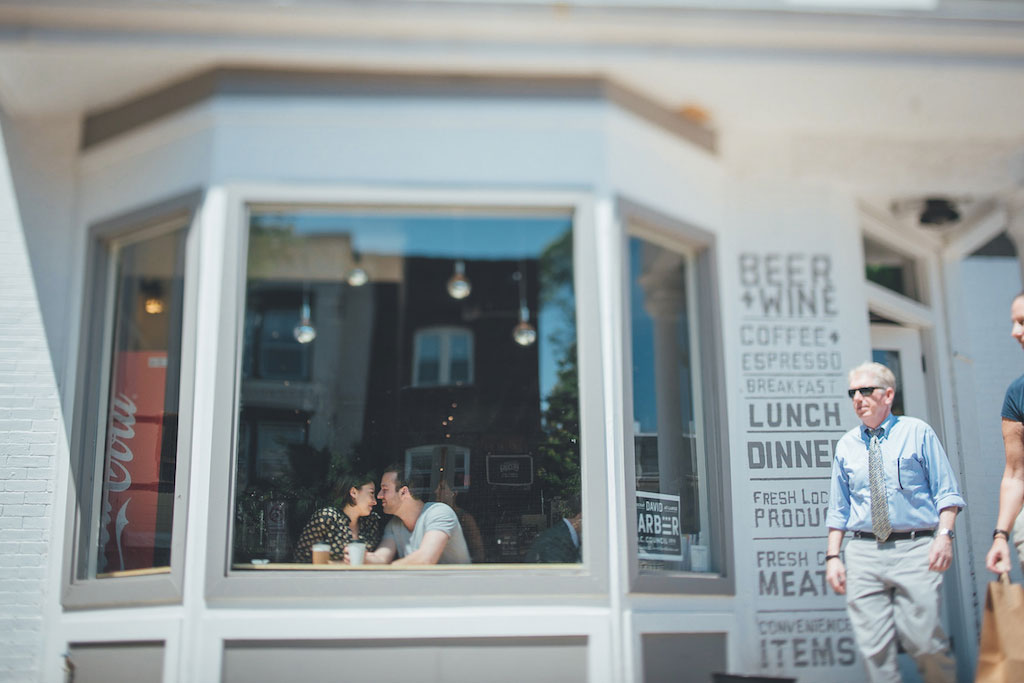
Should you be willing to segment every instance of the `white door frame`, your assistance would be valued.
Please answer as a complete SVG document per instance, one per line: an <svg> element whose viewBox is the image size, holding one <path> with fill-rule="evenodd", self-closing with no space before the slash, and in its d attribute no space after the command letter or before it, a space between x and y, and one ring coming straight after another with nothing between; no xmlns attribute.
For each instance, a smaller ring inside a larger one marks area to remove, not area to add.
<svg viewBox="0 0 1024 683"><path fill-rule="evenodd" d="M875 323L870 325L870 334L872 350L894 351L900 355L900 374L897 378L897 392L901 395L904 414L922 419L930 424L920 330L899 325Z"/></svg>

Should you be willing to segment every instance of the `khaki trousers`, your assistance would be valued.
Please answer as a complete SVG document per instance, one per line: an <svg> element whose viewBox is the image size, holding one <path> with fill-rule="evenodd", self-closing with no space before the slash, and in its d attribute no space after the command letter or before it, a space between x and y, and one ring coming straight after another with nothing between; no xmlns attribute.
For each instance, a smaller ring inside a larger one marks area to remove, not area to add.
<svg viewBox="0 0 1024 683"><path fill-rule="evenodd" d="M913 657L925 683L952 683L955 679L955 665L949 653L948 641L941 626L941 592L942 574L928 569L930 546L934 538L926 537L880 543L867 539L850 539L845 548L845 564L847 572L847 605L853 631L866 666L869 680L875 683L897 683L901 681L897 659L897 637L907 653Z"/></svg>

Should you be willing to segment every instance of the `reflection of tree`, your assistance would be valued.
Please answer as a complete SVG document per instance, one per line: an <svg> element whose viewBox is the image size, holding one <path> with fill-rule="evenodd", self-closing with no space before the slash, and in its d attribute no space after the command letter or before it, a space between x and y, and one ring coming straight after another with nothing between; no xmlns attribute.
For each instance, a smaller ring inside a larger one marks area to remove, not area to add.
<svg viewBox="0 0 1024 683"><path fill-rule="evenodd" d="M281 265L282 260L292 263L295 258L295 249L303 247L304 239L296 233L296 229L289 217L272 214L259 214L253 216L250 223L248 257L248 270L250 274L273 270Z"/></svg>
<svg viewBox="0 0 1024 683"><path fill-rule="evenodd" d="M289 466L277 479L278 488L289 503L289 528L293 536L297 534L316 510L325 506L334 504L334 487L342 478L346 470L344 462L340 454L332 455L327 448L319 449L303 444L289 446Z"/></svg>
<svg viewBox="0 0 1024 683"><path fill-rule="evenodd" d="M558 362L558 379L547 398L547 407L543 416L544 441L539 445L540 462L537 469L537 475L546 499L558 498L565 499L581 493L579 434L579 408L578 369L576 357L576 344L574 340L569 345L564 356Z"/></svg>
<svg viewBox="0 0 1024 683"><path fill-rule="evenodd" d="M538 260L540 287L539 306L559 312L564 328L559 336L553 333L548 338L556 350L565 350L567 346L575 343L575 303L573 285L573 271L572 262L573 242L571 229L567 231L544 248Z"/></svg>
<svg viewBox="0 0 1024 683"><path fill-rule="evenodd" d="M538 446L539 460L536 474L546 500L557 498L564 500L581 492L579 433L579 383L576 344L575 303L573 287L573 246L572 231L568 230L544 249L539 259L540 305L558 312L563 323L560 329L548 336L552 349L561 356L557 362L557 379L545 401L546 405L542 417L543 442Z"/></svg>
<svg viewBox="0 0 1024 683"><path fill-rule="evenodd" d="M339 454L332 455L327 448L320 449L304 444L288 444L288 463L284 471L272 478L256 479L238 498L236 506L236 520L235 551L243 555L266 555L268 540L267 535L269 508L274 502L286 504L286 521L289 540L297 538L302 528L317 509L334 504L334 487L342 478L347 469L343 458Z"/></svg>

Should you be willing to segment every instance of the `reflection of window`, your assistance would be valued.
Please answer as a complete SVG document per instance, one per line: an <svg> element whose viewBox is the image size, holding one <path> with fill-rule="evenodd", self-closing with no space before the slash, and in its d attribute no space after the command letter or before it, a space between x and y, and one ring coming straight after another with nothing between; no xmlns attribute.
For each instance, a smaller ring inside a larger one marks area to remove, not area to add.
<svg viewBox="0 0 1024 683"><path fill-rule="evenodd" d="M431 446L427 445L406 449L406 470L414 492L418 495L432 494L437 488L441 481L445 481L452 491L465 491L469 489L470 482L469 471L469 449L460 446L448 445Z"/></svg>
<svg viewBox="0 0 1024 683"><path fill-rule="evenodd" d="M82 417L76 429L82 460L76 484L79 509L74 577L77 582L171 571L172 534L180 507L176 502L181 362L186 230L184 221L176 220L160 226L96 243L92 285L96 294L87 305L89 322L83 332L85 346L93 352L83 365ZM152 596L164 589L151 583Z"/></svg>
<svg viewBox="0 0 1024 683"><path fill-rule="evenodd" d="M699 368L692 366L697 354L693 289L695 282L690 258L638 237L630 238L630 282L633 365L634 453L638 551L641 568L649 571L674 570L711 572L709 545L713 543L709 521L707 465L701 437Z"/></svg>
<svg viewBox="0 0 1024 683"><path fill-rule="evenodd" d="M313 344L302 344L295 338L295 328L300 319L301 296L296 290L286 288L281 290L261 290L248 302L249 312L246 318L246 352L243 367L244 376L270 380L306 380L310 378L310 367Z"/></svg>
<svg viewBox="0 0 1024 683"><path fill-rule="evenodd" d="M896 379L896 387L904 387L902 372L901 356L898 350L877 349L872 349L872 361L886 366L892 371ZM905 415L904 408L903 391L897 391L894 398L891 408L891 412L896 415Z"/></svg>
<svg viewBox="0 0 1024 683"><path fill-rule="evenodd" d="M654 491L658 490L659 475L657 434L645 434L634 431L634 442L636 469L636 490Z"/></svg>
<svg viewBox="0 0 1024 683"><path fill-rule="evenodd" d="M304 444L307 436L306 422L260 421L255 424L251 466L254 470L255 478L269 480L289 472L289 455L293 447ZM246 426L252 424L247 421Z"/></svg>
<svg viewBox="0 0 1024 683"><path fill-rule="evenodd" d="M309 346L299 343L295 338L293 331L300 318L293 310L269 309L263 313L259 341L260 347L258 367L260 376L267 379L300 379L308 377Z"/></svg>
<svg viewBox="0 0 1024 683"><path fill-rule="evenodd" d="M880 243L865 237L864 241L865 263L865 275L866 279L899 294L915 300L921 300L916 283L916 272L914 260Z"/></svg>
<svg viewBox="0 0 1024 683"><path fill-rule="evenodd" d="M427 328L416 332L414 343L414 386L439 386L473 384L472 363L473 337L470 331L459 328Z"/></svg>

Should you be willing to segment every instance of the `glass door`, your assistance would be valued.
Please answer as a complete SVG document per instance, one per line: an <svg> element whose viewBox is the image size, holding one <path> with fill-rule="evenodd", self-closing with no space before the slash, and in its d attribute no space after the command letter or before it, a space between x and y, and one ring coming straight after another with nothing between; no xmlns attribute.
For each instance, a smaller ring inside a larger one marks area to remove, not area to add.
<svg viewBox="0 0 1024 683"><path fill-rule="evenodd" d="M929 422L925 385L924 367L920 335L919 329L889 324L872 324L870 328L872 348L872 360L883 364L890 368L896 377L897 385L896 397L893 406L893 413L900 415L909 415Z"/></svg>

